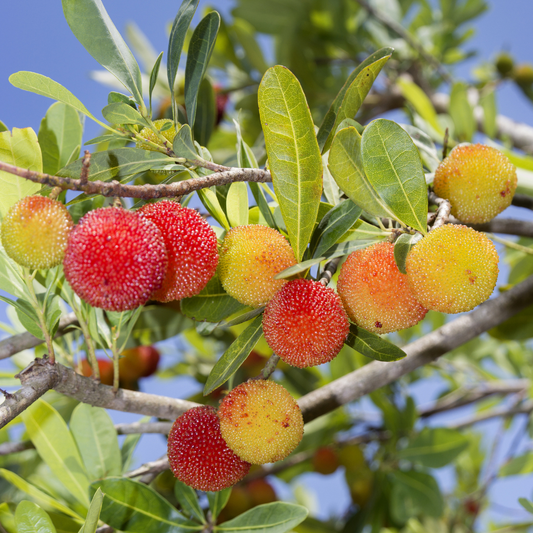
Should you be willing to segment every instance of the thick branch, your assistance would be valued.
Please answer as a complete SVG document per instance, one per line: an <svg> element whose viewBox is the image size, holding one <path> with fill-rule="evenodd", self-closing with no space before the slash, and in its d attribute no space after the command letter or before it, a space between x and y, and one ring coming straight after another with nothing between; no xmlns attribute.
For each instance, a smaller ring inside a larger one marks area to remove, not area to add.
<svg viewBox="0 0 533 533"><path fill-rule="evenodd" d="M500 219L496 218L486 223L474 225L466 224L477 230L491 233L495 233L515 235L525 237L533 238L533 223L531 222L511 219ZM455 222L459 223L461 222L457 221Z"/></svg>
<svg viewBox="0 0 533 533"><path fill-rule="evenodd" d="M521 194L515 194L512 201L512 205L519 207L527 208L528 209L533 210L533 197L527 195ZM533 142L533 137L532 139L532 144Z"/></svg>
<svg viewBox="0 0 533 533"><path fill-rule="evenodd" d="M467 315L462 316L425 336L404 347L407 357L399 361L386 363L374 361L357 370L338 379L300 398L298 402L303 413L305 422L308 422L341 406L357 399L379 388L391 383L414 370L431 362L451 350L465 343L516 314L531 304L533 300L533 275L527 279L501 295L486 302Z"/></svg>

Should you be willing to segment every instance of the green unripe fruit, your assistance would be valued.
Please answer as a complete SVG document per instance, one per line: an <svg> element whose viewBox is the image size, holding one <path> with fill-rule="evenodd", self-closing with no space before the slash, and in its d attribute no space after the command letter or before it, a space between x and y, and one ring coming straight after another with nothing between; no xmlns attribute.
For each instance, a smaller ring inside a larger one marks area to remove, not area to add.
<svg viewBox="0 0 533 533"><path fill-rule="evenodd" d="M514 62L513 58L509 53L505 52L501 52L496 58L495 62L495 66L497 70L502 77L507 77L513 70L514 66Z"/></svg>
<svg viewBox="0 0 533 533"><path fill-rule="evenodd" d="M168 145L171 147L176 134L176 130L173 121L169 119L158 119L153 122L154 125L163 137L168 141ZM164 146L161 140L151 128L145 127L140 131L139 135L145 139L161 146L164 147ZM136 147L151 151L158 151L155 147L149 145L143 142L138 142ZM165 124L171 124L171 126L166 129L161 130Z"/></svg>
<svg viewBox="0 0 533 533"><path fill-rule="evenodd" d="M533 67L530 63L526 63L520 65L516 67L514 74L514 79L519 86L526 87L530 87L533 83Z"/></svg>

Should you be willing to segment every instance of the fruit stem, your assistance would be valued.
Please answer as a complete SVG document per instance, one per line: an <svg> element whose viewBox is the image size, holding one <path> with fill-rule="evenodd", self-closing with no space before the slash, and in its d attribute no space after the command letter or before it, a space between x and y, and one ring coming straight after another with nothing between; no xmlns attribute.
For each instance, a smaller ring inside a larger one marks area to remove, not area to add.
<svg viewBox="0 0 533 533"><path fill-rule="evenodd" d="M325 286L327 286L331 280L336 271L342 257L337 257L328 262L325 266L324 270L321 275L319 282Z"/></svg>
<svg viewBox="0 0 533 533"><path fill-rule="evenodd" d="M111 348L113 356L113 388L114 392L117 392L119 388L119 354L117 348L117 341L120 333L120 329L113 325L112 330L112 334L111 336L112 340L112 344Z"/></svg>
<svg viewBox="0 0 533 533"><path fill-rule="evenodd" d="M432 226L430 231L435 229L448 223L450 215L451 209L451 205L449 201L445 199L438 197L431 189L428 193L428 199L430 204L433 204L438 206L436 214L436 219Z"/></svg>
<svg viewBox="0 0 533 533"><path fill-rule="evenodd" d="M255 378L252 379L259 380L259 379L264 380L268 379L273 374L280 359L279 355L273 354L268 360L260 374Z"/></svg>

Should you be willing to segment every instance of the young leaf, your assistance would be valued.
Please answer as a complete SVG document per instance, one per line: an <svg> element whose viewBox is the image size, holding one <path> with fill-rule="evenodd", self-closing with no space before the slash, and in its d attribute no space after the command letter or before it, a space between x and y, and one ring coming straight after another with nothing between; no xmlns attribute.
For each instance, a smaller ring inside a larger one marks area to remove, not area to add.
<svg viewBox="0 0 533 533"><path fill-rule="evenodd" d="M354 81L365 68L385 58L389 59L392 54L393 48L382 48L374 53L365 60L352 72L335 98L324 118L317 134L317 138L320 151L323 153L326 151L324 147L329 139L331 134L335 132L334 126L336 122L337 114L348 89Z"/></svg>
<svg viewBox="0 0 533 533"><path fill-rule="evenodd" d="M201 523L206 523L206 519L198 501L198 497L196 491L189 486L177 479L176 478L174 486L174 492L175 496L183 510L192 517Z"/></svg>
<svg viewBox="0 0 533 533"><path fill-rule="evenodd" d="M357 351L363 355L372 359L385 362L395 361L404 358L407 354L395 345L387 341L380 336L367 331L351 323L349 333L347 338L345 344Z"/></svg>
<svg viewBox="0 0 533 533"><path fill-rule="evenodd" d="M461 142L470 142L476 130L476 123L472 106L468 100L467 85L461 82L458 82L453 85L450 96L449 113L453 120L454 124L454 137Z"/></svg>
<svg viewBox="0 0 533 533"><path fill-rule="evenodd" d="M197 109L196 118L193 129L194 135L194 139L202 146L207 146L215 127L216 116L217 112L216 103L215 92L211 83L208 79L204 77L201 82L198 92Z"/></svg>
<svg viewBox="0 0 533 533"><path fill-rule="evenodd" d="M91 502L84 525L82 527L79 531L79 533L95 533L98 527L98 523L103 501L104 496L101 490L97 489L91 501Z"/></svg>
<svg viewBox="0 0 533 533"><path fill-rule="evenodd" d="M128 532L159 533L188 533L201 530L203 526L185 519L172 505L154 490L139 482L124 478L110 478L96 482L91 485L91 490L95 492L99 487L105 495L100 517L102 521L117 530Z"/></svg>
<svg viewBox="0 0 533 533"><path fill-rule="evenodd" d="M305 507L294 504L282 502L271 503L260 505L249 510L235 518L219 525L215 526L215 532L234 533L252 533L256 531L259 533L284 533L290 531L307 517L308 511Z"/></svg>
<svg viewBox="0 0 533 533"><path fill-rule="evenodd" d="M428 208L427 187L423 170L418 151L408 134L398 125L390 120L378 119L369 124L365 129L361 140L363 165L368 179L389 209L394 213L399 221L425 234L427 233L427 216Z"/></svg>
<svg viewBox="0 0 533 533"><path fill-rule="evenodd" d="M122 461L116 432L112 420L104 409L80 403L73 411L70 421L70 429L81 455L90 480L94 480L121 474L122 470Z"/></svg>
<svg viewBox="0 0 533 533"><path fill-rule="evenodd" d="M37 137L34 131L30 128L19 129L14 127L12 132L7 131L0 133L0 160L6 163L38 172L42 172L42 163L41 152ZM0 171L0 188L2 192L0 196L0 219L4 217L11 206L24 197L33 194L41 189L41 185L19 177L4 171Z"/></svg>
<svg viewBox="0 0 533 533"><path fill-rule="evenodd" d="M116 28L100 0L62 0L63 9L66 20L75 36L94 59L115 76L132 94L139 105L143 105L141 72L133 55L122 37Z"/></svg>
<svg viewBox="0 0 533 533"><path fill-rule="evenodd" d="M214 519L216 519L227 503L231 494L232 487L215 492L206 492L208 500L211 513Z"/></svg>
<svg viewBox="0 0 533 533"><path fill-rule="evenodd" d="M102 109L102 114L107 121L112 124L138 124L144 127L148 125L147 121L143 118L139 112L128 104L123 102L116 102L109 104Z"/></svg>
<svg viewBox="0 0 533 533"><path fill-rule="evenodd" d="M36 504L25 500L20 502L17 506L15 514L15 520L17 531L17 533L56 533L56 530L48 514Z"/></svg>
<svg viewBox="0 0 533 533"><path fill-rule="evenodd" d="M407 256L411 249L417 242L423 238L419 233L414 234L401 234L394 244L394 258L399 271L403 274L407 273L405 268L406 260Z"/></svg>
<svg viewBox="0 0 533 533"><path fill-rule="evenodd" d="M230 228L230 224L223 209L222 208L215 192L208 188L197 190L199 198L204 206L213 217L221 226L227 230L231 229Z"/></svg>
<svg viewBox="0 0 533 533"><path fill-rule="evenodd" d="M150 117L152 114L152 97L153 91L156 85L159 73L161 61L163 56L163 52L161 52L157 58L153 67L150 74L149 87L149 111Z"/></svg>
<svg viewBox="0 0 533 533"><path fill-rule="evenodd" d="M260 84L258 96L261 121L273 184L292 247L299 262L302 258L314 228L322 191L322 160L314 132L314 124L301 87L295 76L286 68L276 65L266 72Z"/></svg>
<svg viewBox="0 0 533 533"><path fill-rule="evenodd" d="M41 122L38 134L38 139L42 154L43 164L42 172L49 174L55 175L57 171L68 164L74 151L78 146L78 151L75 155L74 159L79 158L79 146L81 146L83 129L78 112L70 106L60 102L56 102L51 105Z"/></svg>
<svg viewBox="0 0 533 533"><path fill-rule="evenodd" d="M53 407L43 400L40 399L23 412L22 417L30 438L42 459L65 487L86 509L89 505L89 500L87 494L89 483L85 469L77 447L62 417Z"/></svg>
<svg viewBox="0 0 533 533"><path fill-rule="evenodd" d="M228 380L238 369L254 348L262 334L262 316L257 316L236 339L230 346L215 365L209 375L203 393L205 397Z"/></svg>
<svg viewBox="0 0 533 533"><path fill-rule="evenodd" d="M167 73L169 87L171 92L172 106L174 122L178 124L178 109L177 100L174 94L174 86L183 47L186 35L200 0L183 0L173 23L169 38Z"/></svg>
<svg viewBox="0 0 533 533"><path fill-rule="evenodd" d="M215 10L206 15L198 25L192 35L188 50L185 77L185 104L188 122L191 128L195 125L198 92L209 62L214 46L220 24L220 16Z"/></svg>
<svg viewBox="0 0 533 533"><path fill-rule="evenodd" d="M248 225L248 213L249 209L248 200L248 188L246 182L233 182L230 186L226 199L226 208L229 221L232 227L244 225Z"/></svg>

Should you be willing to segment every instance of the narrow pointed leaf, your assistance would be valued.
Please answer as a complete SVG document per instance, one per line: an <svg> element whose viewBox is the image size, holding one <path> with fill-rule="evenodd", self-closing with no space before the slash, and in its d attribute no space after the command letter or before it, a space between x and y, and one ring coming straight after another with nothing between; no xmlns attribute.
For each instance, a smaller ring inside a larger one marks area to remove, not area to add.
<svg viewBox="0 0 533 533"><path fill-rule="evenodd" d="M227 230L231 229L230 228L230 224L223 209L222 208L215 192L208 188L197 190L199 198L204 206L213 217L221 226Z"/></svg>
<svg viewBox="0 0 533 533"><path fill-rule="evenodd" d="M327 201L333 205L337 205L340 201L341 194L340 190L331 173L328 166L329 155L329 151L324 153L322 157L323 165L323 191Z"/></svg>
<svg viewBox="0 0 533 533"><path fill-rule="evenodd" d="M202 146L207 146L215 127L216 118L217 112L215 92L211 83L208 78L204 77L200 84L197 97L197 106L196 117L194 125L194 139Z"/></svg>
<svg viewBox="0 0 533 533"><path fill-rule="evenodd" d="M178 109L177 100L174 95L174 87L184 43L186 35L200 0L183 0L183 1L174 20L170 34L168 51L167 56L167 74L169 87L172 94L172 105L174 121L176 124L178 121Z"/></svg>
<svg viewBox="0 0 533 533"><path fill-rule="evenodd" d="M397 220L423 233L427 233L427 224L426 220L428 210L427 187L423 170L417 148L405 130L395 123L385 119L377 119L366 127L361 140L362 150L363 166L368 179L389 209L395 214Z"/></svg>
<svg viewBox="0 0 533 533"><path fill-rule="evenodd" d="M286 68L276 65L266 72L260 84L258 97L261 120L272 179L282 216L297 260L301 260L311 236L317 216L322 190L322 160L314 132L314 124L303 91L296 77Z"/></svg>
<svg viewBox="0 0 533 533"><path fill-rule="evenodd" d="M354 324L350 324L350 330L345 344L349 346L363 355L372 359L385 362L395 361L405 357L406 353L398 347L379 336L363 329Z"/></svg>
<svg viewBox="0 0 533 533"><path fill-rule="evenodd" d="M226 199L226 207L228 219L231 226L234 227L248 224L249 205L248 204L248 188L246 182L235 182L230 185Z"/></svg>
<svg viewBox="0 0 533 533"><path fill-rule="evenodd" d="M35 503L24 500L17 505L15 516L15 520L17 531L17 533L56 533L56 530L49 515Z"/></svg>
<svg viewBox="0 0 533 533"><path fill-rule="evenodd" d="M95 533L98 527L98 523L101 510L103 502L104 496L100 488L94 493L87 515L86 519L84 524L78 533Z"/></svg>
<svg viewBox="0 0 533 533"><path fill-rule="evenodd" d="M220 491L214 492L206 492L209 504L210 511L215 519L216 519L227 503L231 494L232 488L228 488Z"/></svg>
<svg viewBox="0 0 533 533"><path fill-rule="evenodd" d="M311 259L298 263L297 264L287 268L280 272L275 275L273 279L286 279L294 277L301 273L309 270L313 266L318 264L327 258L323 256L321 257L315 257Z"/></svg>
<svg viewBox="0 0 533 533"><path fill-rule="evenodd" d="M189 486L177 479L176 478L174 488L174 493L178 502L184 511L201 523L205 523L206 521L204 514L199 504L197 494L195 490Z"/></svg>
<svg viewBox="0 0 533 533"><path fill-rule="evenodd" d="M116 28L100 0L62 0L63 9L66 20L75 36L94 59L115 76L132 94L138 104L143 104L141 73L138 65L133 55L122 37Z"/></svg>
<svg viewBox="0 0 533 533"><path fill-rule="evenodd" d="M163 52L161 52L157 58L152 69L150 74L149 87L149 104L150 116L152 111L152 94L157 82L160 68L161 61L163 56Z"/></svg>
<svg viewBox="0 0 533 533"><path fill-rule="evenodd" d="M262 316L257 316L235 340L217 362L209 375L203 392L204 396L208 395L224 383L236 372L255 346L262 334Z"/></svg>
<svg viewBox="0 0 533 533"><path fill-rule="evenodd" d="M148 123L146 122L138 111L126 103L122 102L115 102L108 105L102 109L102 114L107 121L112 124L138 124L144 127L148 126Z"/></svg>
<svg viewBox="0 0 533 533"><path fill-rule="evenodd" d="M187 159L191 160L200 159L196 152L192 138L192 134L190 126L188 124L184 124L179 130L174 139L173 144L173 150L178 157L183 157Z"/></svg>
<svg viewBox="0 0 533 533"><path fill-rule="evenodd" d="M251 320L257 316L263 313L265 309L265 305L239 315L232 319L227 322L223 321L219 325L228 328Z"/></svg>
<svg viewBox="0 0 533 533"><path fill-rule="evenodd" d="M470 142L477 128L475 119L473 109L468 99L467 89L467 85L461 82L458 82L453 85L450 96L449 109L449 113L454 123L454 137L461 142Z"/></svg>
<svg viewBox="0 0 533 533"><path fill-rule="evenodd" d="M417 242L423 238L421 234L417 233L413 235L411 234L403 234L395 241L394 246L394 258L397 266L399 270L402 274L407 274L405 266L407 256L411 249Z"/></svg>
<svg viewBox="0 0 533 533"><path fill-rule="evenodd" d="M329 260L351 254L353 252L358 250L363 249L384 239L385 237L381 238L381 239L357 240L343 242L335 245L326 252L325 255L327 258Z"/></svg>
<svg viewBox="0 0 533 533"><path fill-rule="evenodd" d="M344 242L360 240L376 239L376 241L390 236L390 232L385 231L378 227L368 223L362 220L358 220L339 240L340 243Z"/></svg>
<svg viewBox="0 0 533 533"><path fill-rule="evenodd" d="M334 100L325 116L317 134L318 144L322 153L325 153L324 147L332 132L335 132L334 126L336 122L337 114L347 91L353 82L365 68L382 59L392 56L393 48L382 48L374 53L361 63L350 75Z"/></svg>
<svg viewBox="0 0 533 533"><path fill-rule="evenodd" d="M200 85L205 73L213 50L220 24L220 16L215 10L204 17L195 30L191 38L188 50L185 77L185 105L187 113L187 123L193 128L196 117L197 98Z"/></svg>

